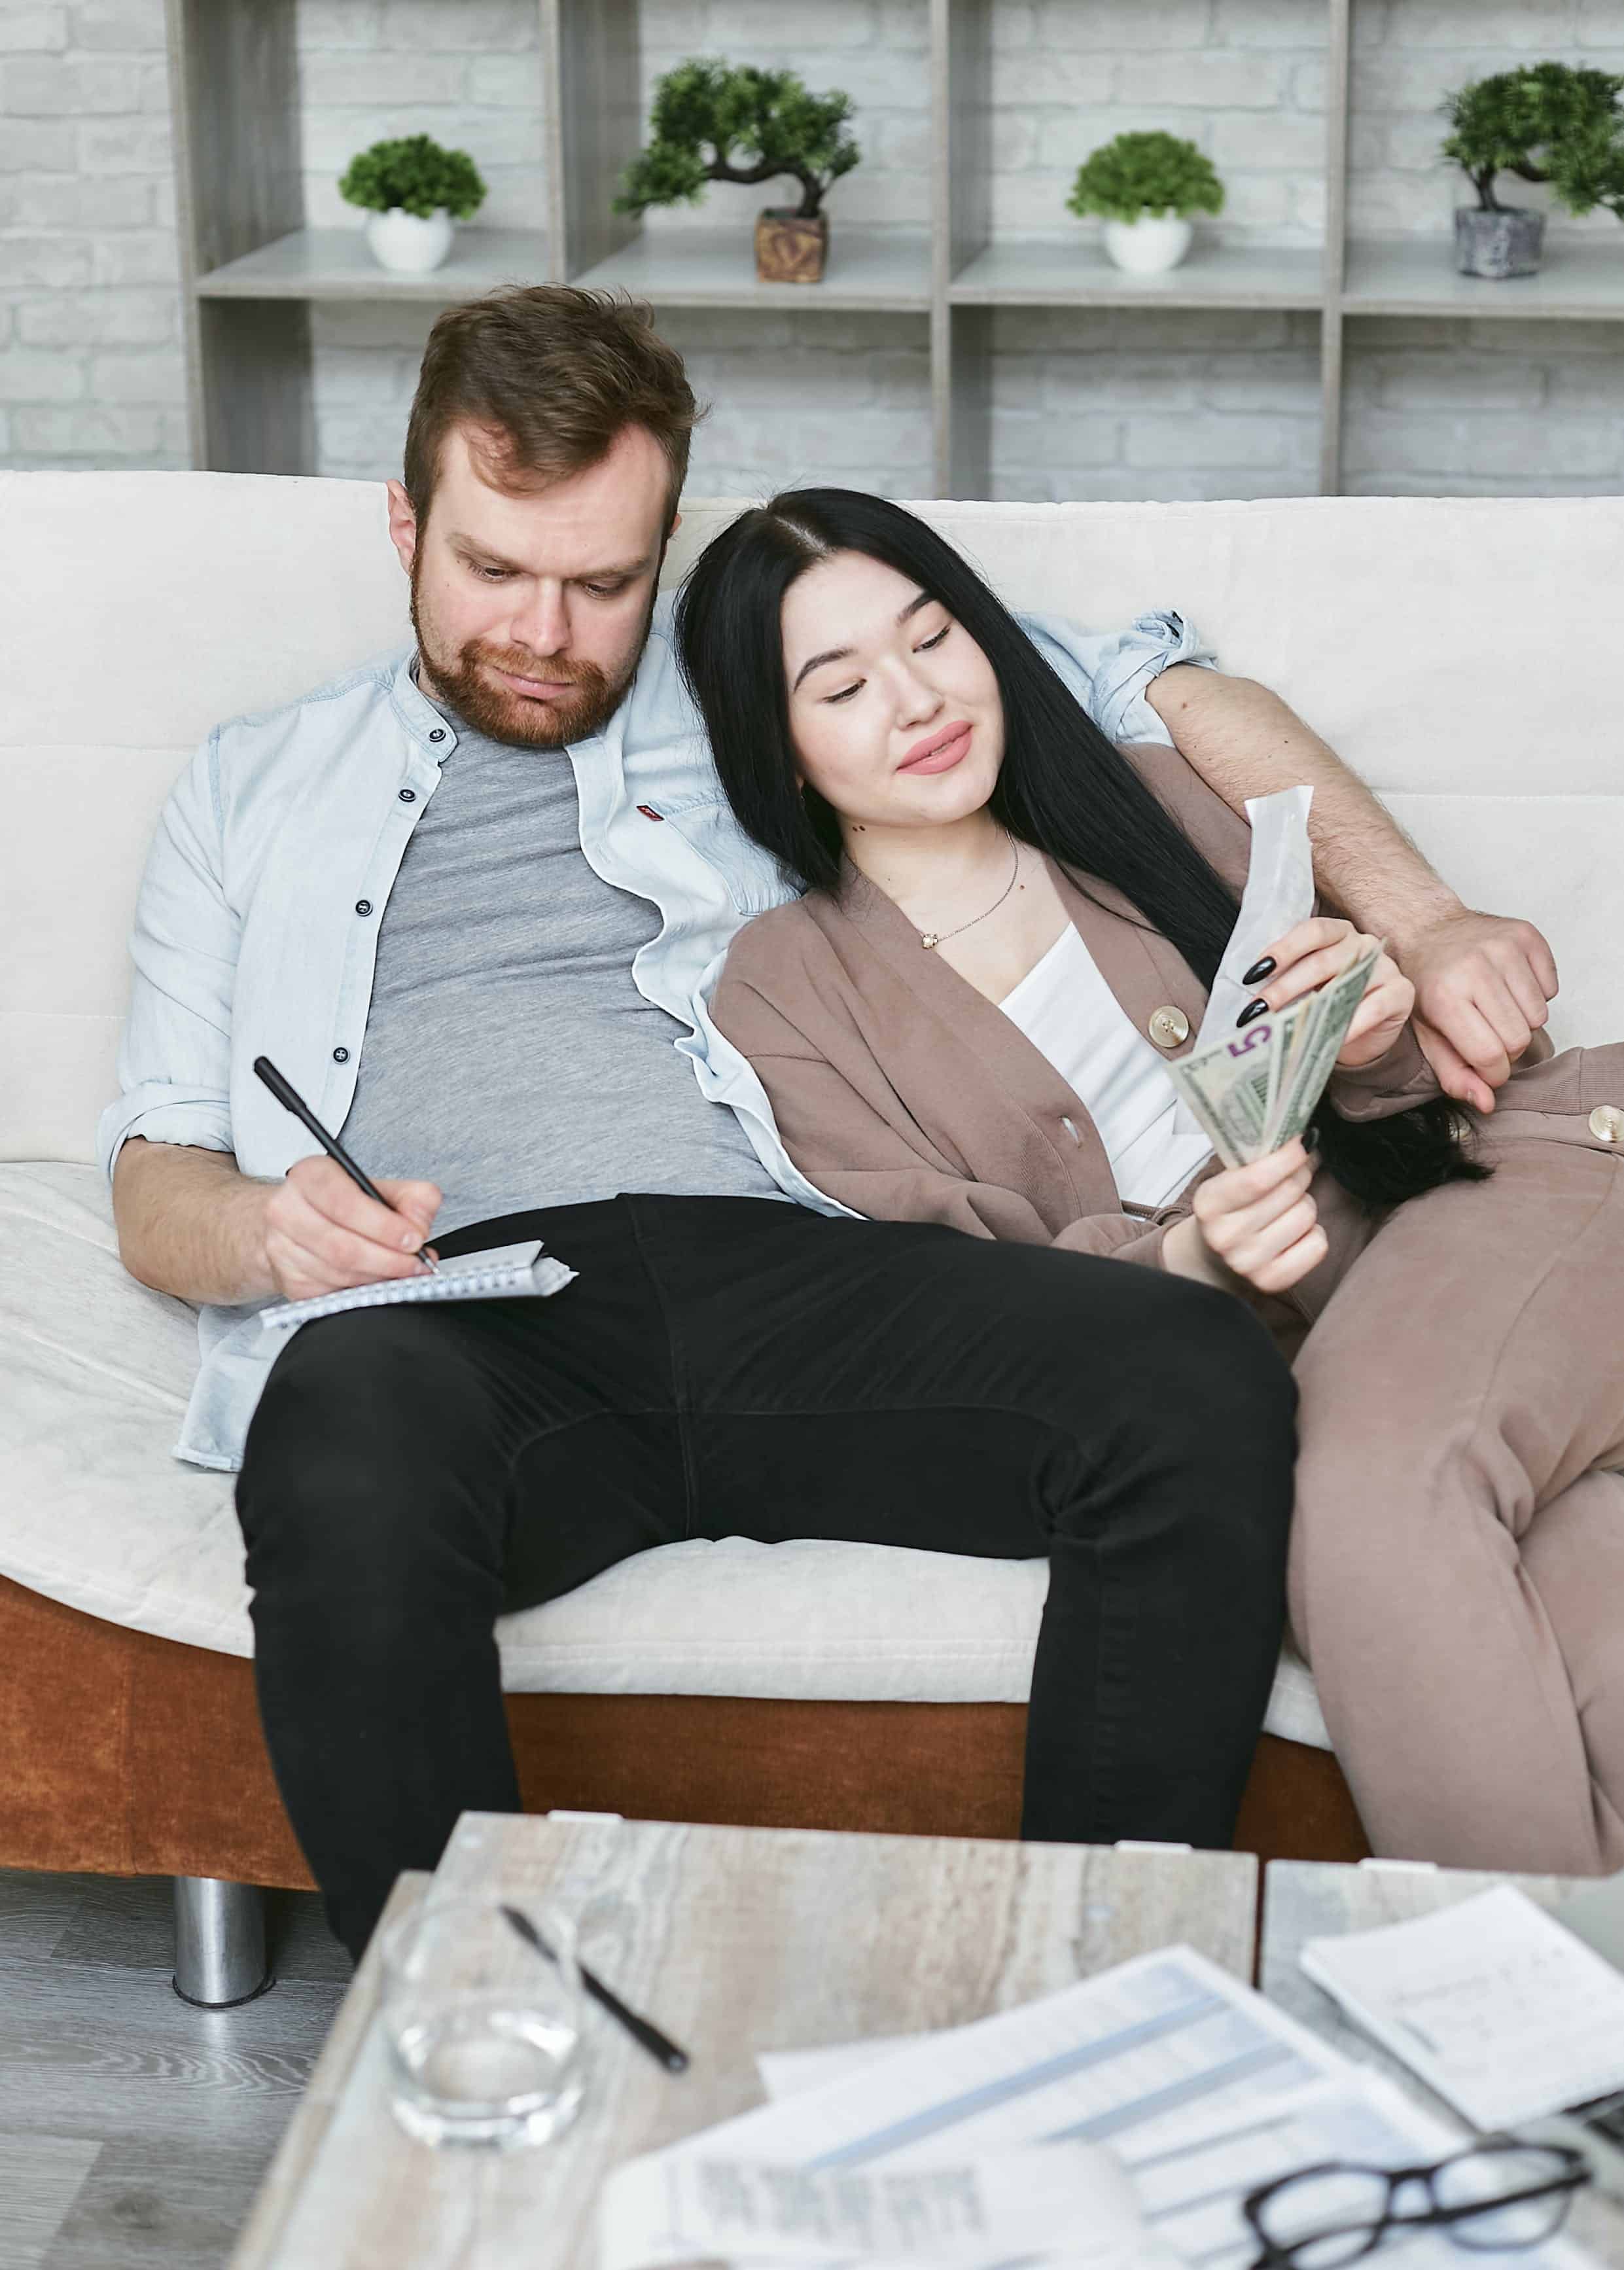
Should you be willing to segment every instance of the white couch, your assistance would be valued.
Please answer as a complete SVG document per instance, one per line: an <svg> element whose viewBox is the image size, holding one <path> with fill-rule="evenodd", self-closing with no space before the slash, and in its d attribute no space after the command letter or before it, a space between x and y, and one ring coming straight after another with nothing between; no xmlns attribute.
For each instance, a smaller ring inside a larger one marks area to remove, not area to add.
<svg viewBox="0 0 1624 2270"><path fill-rule="evenodd" d="M230 1479L179 1465L169 1455L196 1360L191 1311L132 1282L118 1265L107 1191L91 1160L95 1118L108 1098L127 983L126 937L151 826L174 775L215 721L289 698L404 637L404 583L385 536L383 490L375 485L197 474L0 474L0 616L6 653L0 770L8 818L0 845L0 1575L105 1621L243 1657L251 1651ZM1552 1025L1558 1043L1615 1036L1624 948L1613 897L1624 866L1624 780L1618 721L1624 501L1337 501L1227 505L925 508L1015 601L1113 626L1151 605L1178 607L1216 644L1224 667L1265 680L1299 707L1368 778L1469 901L1535 919L1553 941L1566 980ZM506 1621L501 1641L510 1689L931 1701L1024 1701L1046 1569L819 1541L770 1548L736 1539L648 1553L553 1606ZM1287 1660L1269 1716L1273 1732L1327 1746L1308 1673ZM674 576L735 508L691 504L670 565Z"/></svg>

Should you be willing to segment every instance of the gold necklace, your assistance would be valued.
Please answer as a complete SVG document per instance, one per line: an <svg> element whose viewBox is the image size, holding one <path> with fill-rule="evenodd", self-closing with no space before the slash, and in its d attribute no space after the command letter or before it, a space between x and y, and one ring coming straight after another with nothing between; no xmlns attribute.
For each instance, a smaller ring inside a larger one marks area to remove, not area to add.
<svg viewBox="0 0 1624 2270"><path fill-rule="evenodd" d="M932 950L946 940L955 937L989 917L1005 903L1013 888L1019 873L1020 847L1018 842L1014 847L1014 861L1010 877L997 900L981 914L946 933L930 931L920 933L920 942L924 950Z"/></svg>

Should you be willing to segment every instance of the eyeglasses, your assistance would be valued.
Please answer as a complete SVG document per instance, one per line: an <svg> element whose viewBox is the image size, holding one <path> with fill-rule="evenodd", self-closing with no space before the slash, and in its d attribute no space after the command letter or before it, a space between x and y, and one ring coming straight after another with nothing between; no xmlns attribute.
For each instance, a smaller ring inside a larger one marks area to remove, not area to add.
<svg viewBox="0 0 1624 2270"><path fill-rule="evenodd" d="M1485 2251L1531 2247L1553 2236L1566 2218L1575 2192L1591 2179L1583 2154L1565 2147L1529 2144L1510 2137L1491 2137L1437 2163L1395 2170L1334 2162L1303 2169L1251 2192L1242 2201L1242 2211L1262 2246L1251 2270L1338 2270L1370 2254L1390 2232L1435 2227L1462 2247ZM1404 2204L1401 2194L1413 2186L1424 2187L1424 2200Z"/></svg>

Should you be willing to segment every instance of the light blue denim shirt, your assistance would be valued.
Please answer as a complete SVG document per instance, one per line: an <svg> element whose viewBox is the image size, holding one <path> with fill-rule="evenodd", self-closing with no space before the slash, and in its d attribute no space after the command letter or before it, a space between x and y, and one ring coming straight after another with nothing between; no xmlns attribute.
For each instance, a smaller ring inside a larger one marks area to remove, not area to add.
<svg viewBox="0 0 1624 2270"><path fill-rule="evenodd" d="M122 1093L100 1120L98 1155L108 1174L128 1137L233 1153L244 1175L277 1179L317 1146L252 1074L256 1056L273 1058L329 1128L341 1128L351 1106L365 1038L380 920L412 833L456 744L455 728L415 687L410 650L358 671L287 707L218 727L179 780L161 814L138 900L132 940L134 986L117 1068ZM604 880L654 902L663 925L632 963L639 991L687 1028L673 1045L690 1057L703 1095L736 1110L763 1163L787 1196L828 1214L848 1211L812 1187L788 1160L755 1072L710 1022L705 1004L731 938L748 918L794 895L794 885L734 822L674 656L669 601L661 601L629 694L599 734L572 746L582 853ZM1146 613L1123 632L1093 635L1054 618L1023 616L1023 626L1109 739L1169 741L1143 690L1169 663L1212 661L1190 626L1172 612ZM279 1339L262 1332L256 1305L200 1309L201 1367L174 1454L208 1468L233 1469Z"/></svg>

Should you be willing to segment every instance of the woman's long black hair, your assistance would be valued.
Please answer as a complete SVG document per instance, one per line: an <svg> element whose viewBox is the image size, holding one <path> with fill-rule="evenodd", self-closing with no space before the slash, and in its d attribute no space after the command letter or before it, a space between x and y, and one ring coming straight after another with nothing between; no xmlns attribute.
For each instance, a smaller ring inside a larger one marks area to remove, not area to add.
<svg viewBox="0 0 1624 2270"><path fill-rule="evenodd" d="M743 828L808 886L839 889L842 849L837 814L812 788L799 789L782 649L782 604L789 587L809 568L837 552L857 552L887 565L936 598L989 658L1002 695L1006 754L988 809L1010 835L1057 860L1085 886L1089 877L1119 889L1210 988L1238 913L1236 897L1118 751L1107 740L993 590L955 548L917 517L890 501L850 489L812 488L785 493L741 516L711 543L686 579L676 605L680 665L705 720L723 787ZM1352 1194L1368 1205L1390 1205L1452 1179L1477 1179L1486 1172L1464 1155L1454 1107L1439 1099L1379 1120L1353 1124L1327 1108L1318 1116L1318 1150L1326 1167Z"/></svg>

